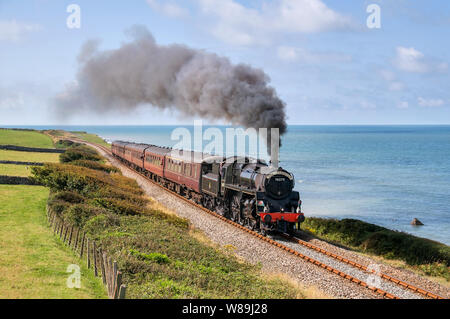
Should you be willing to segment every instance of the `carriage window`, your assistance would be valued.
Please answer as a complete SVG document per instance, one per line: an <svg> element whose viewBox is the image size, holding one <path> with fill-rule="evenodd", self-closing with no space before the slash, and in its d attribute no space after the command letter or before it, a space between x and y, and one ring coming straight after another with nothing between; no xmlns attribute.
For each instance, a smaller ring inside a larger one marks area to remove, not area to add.
<svg viewBox="0 0 450 319"><path fill-rule="evenodd" d="M186 164L185 169L185 175L190 176L191 176L191 166L190 164Z"/></svg>

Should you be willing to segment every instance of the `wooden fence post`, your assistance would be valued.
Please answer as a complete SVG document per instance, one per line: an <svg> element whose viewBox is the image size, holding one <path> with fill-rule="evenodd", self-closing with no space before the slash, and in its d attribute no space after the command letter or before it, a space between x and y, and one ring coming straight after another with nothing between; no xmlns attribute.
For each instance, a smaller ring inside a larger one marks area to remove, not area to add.
<svg viewBox="0 0 450 319"><path fill-rule="evenodd" d="M82 240L81 243L80 258L84 257L83 256L85 241L85 232L83 232Z"/></svg>
<svg viewBox="0 0 450 319"><path fill-rule="evenodd" d="M70 233L68 242L68 246L71 247L72 240L73 230L73 226L71 226L70 229Z"/></svg>
<svg viewBox="0 0 450 319"><path fill-rule="evenodd" d="M55 219L55 224L53 226L53 230L54 234L58 233L56 232L58 223L58 219Z"/></svg>
<svg viewBox="0 0 450 319"><path fill-rule="evenodd" d="M101 267L102 275L103 284L106 284L105 263L106 255L107 254L103 253L102 249L100 249L100 263Z"/></svg>
<svg viewBox="0 0 450 319"><path fill-rule="evenodd" d="M56 234L56 230L58 222L58 221L55 216L55 222L53 226L53 230L54 234Z"/></svg>
<svg viewBox="0 0 450 319"><path fill-rule="evenodd" d="M118 299L119 297L119 293L120 287L122 284L122 273L118 271L116 275L115 282L114 296L113 299Z"/></svg>
<svg viewBox="0 0 450 319"><path fill-rule="evenodd" d="M59 236L61 240L63 232L64 226L64 224L62 220L61 221L61 225L60 229L61 227L59 235Z"/></svg>
<svg viewBox="0 0 450 319"><path fill-rule="evenodd" d="M66 243L66 238L68 231L68 229L69 227L65 225L64 228L63 242Z"/></svg>
<svg viewBox="0 0 450 319"><path fill-rule="evenodd" d="M108 274L109 280L109 297L113 296L112 295L113 283L113 278L114 274L112 261L111 257L108 257L108 264L109 270Z"/></svg>
<svg viewBox="0 0 450 319"><path fill-rule="evenodd" d="M76 233L75 241L74 246L74 251L76 252L78 247L79 235L79 231L80 231L78 227L75 227Z"/></svg>
<svg viewBox="0 0 450 319"><path fill-rule="evenodd" d="M113 261L113 270L112 274L113 278L112 279L113 283L112 288L112 298L114 299L116 288L117 280L116 282L118 269L117 266L117 262L115 261Z"/></svg>
<svg viewBox="0 0 450 319"><path fill-rule="evenodd" d="M91 262L90 259L90 241L88 237L86 240L87 256L87 265L89 269L90 267Z"/></svg>
<svg viewBox="0 0 450 319"><path fill-rule="evenodd" d="M93 241L93 259L94 273L96 277L98 276L97 261L97 254L96 243L97 242Z"/></svg>
<svg viewBox="0 0 450 319"><path fill-rule="evenodd" d="M119 292L119 296L118 299L125 299L126 289L126 285L121 285L120 288Z"/></svg>

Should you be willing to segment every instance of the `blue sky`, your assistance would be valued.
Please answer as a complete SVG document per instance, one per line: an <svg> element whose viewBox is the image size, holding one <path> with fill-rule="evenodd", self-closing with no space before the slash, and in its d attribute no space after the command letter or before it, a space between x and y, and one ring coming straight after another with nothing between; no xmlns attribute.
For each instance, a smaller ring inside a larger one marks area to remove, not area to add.
<svg viewBox="0 0 450 319"><path fill-rule="evenodd" d="M418 1L396 0L386 1L272 0L261 1L215 0L142 0L124 1L0 0L0 125L65 124L192 124L193 120L168 111L163 113L148 106L143 106L137 111L127 115L109 114L105 115L87 114L68 116L64 122L54 117L48 107L50 100L77 77L77 56L83 43L90 39L101 39L101 49L114 49L128 39L123 32L135 24L145 25L160 44L180 43L228 57L235 63L247 63L264 70L271 78L271 84L286 103L289 124L450 124L450 3L446 1ZM74 3L81 7L81 29L70 29L66 27L67 6ZM381 9L381 29L370 29L366 26L367 8L371 4L378 4Z"/></svg>

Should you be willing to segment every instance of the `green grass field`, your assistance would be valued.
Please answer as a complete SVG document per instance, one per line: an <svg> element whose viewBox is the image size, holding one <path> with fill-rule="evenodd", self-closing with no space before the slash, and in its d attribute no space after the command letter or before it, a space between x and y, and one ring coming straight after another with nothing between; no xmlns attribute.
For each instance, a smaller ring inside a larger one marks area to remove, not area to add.
<svg viewBox="0 0 450 319"><path fill-rule="evenodd" d="M1 164L0 165L0 175L13 176L27 177L31 175L31 170L30 166L22 165Z"/></svg>
<svg viewBox="0 0 450 319"><path fill-rule="evenodd" d="M46 148L53 148L53 143L50 137L36 131L30 131L8 130L0 129L0 145L14 145L27 147Z"/></svg>
<svg viewBox="0 0 450 319"><path fill-rule="evenodd" d="M18 298L22 299L35 298L45 298L49 299L60 298L68 299L73 298L107 298L106 293L100 278L95 278L92 271L87 269L84 261L82 261L53 234L47 223L45 209L49 192L47 188L31 186L0 186L0 196L1 200L0 215L0 298ZM81 266L81 289L71 289L67 287L66 282L69 275L66 271L67 267L72 264Z"/></svg>
<svg viewBox="0 0 450 319"><path fill-rule="evenodd" d="M77 133L75 134L85 141L95 143L106 147L110 149L111 147L111 145L106 142L101 138L98 136L94 134L86 133Z"/></svg>
<svg viewBox="0 0 450 319"><path fill-rule="evenodd" d="M0 150L0 160L9 161L15 161L38 162L50 162L55 163L59 162L59 158L60 154L46 153L23 152L15 151L4 150Z"/></svg>

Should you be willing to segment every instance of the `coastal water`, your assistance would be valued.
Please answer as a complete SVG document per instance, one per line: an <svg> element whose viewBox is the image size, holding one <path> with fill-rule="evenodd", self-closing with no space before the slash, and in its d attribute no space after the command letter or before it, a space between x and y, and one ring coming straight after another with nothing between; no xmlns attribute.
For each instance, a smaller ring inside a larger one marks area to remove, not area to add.
<svg viewBox="0 0 450 319"><path fill-rule="evenodd" d="M301 192L305 215L338 218L354 218L450 244L450 126L289 126L288 132L283 138L283 144L280 154L280 166L294 173L296 180L296 189ZM34 126L29 128L58 128L68 130L80 130L95 133L110 141L117 139L171 146L176 143L169 138L175 126L78 126L38 127ZM425 225L420 227L410 226L412 218L420 219Z"/></svg>

